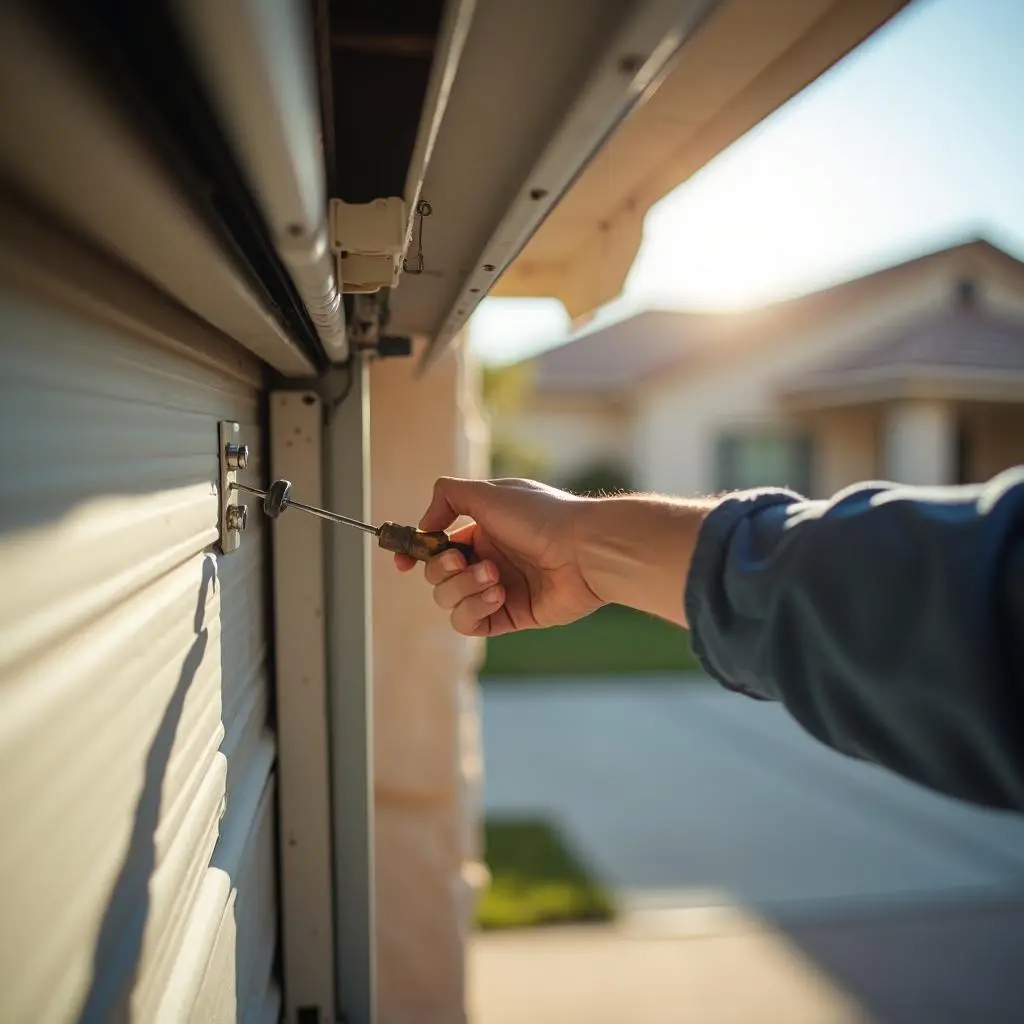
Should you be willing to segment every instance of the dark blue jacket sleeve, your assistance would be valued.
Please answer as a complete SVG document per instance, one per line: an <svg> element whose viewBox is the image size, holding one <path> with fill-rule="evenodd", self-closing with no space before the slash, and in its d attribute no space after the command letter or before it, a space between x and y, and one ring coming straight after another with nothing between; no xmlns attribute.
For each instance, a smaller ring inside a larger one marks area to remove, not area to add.
<svg viewBox="0 0 1024 1024"><path fill-rule="evenodd" d="M884 766L939 791L984 805L1024 810L1024 466L975 487L918 488L878 483L849 488L828 501L807 501L787 491L750 492L727 498L704 520L684 597L694 650L708 673L726 686L759 698L780 701L809 732L838 751Z"/></svg>

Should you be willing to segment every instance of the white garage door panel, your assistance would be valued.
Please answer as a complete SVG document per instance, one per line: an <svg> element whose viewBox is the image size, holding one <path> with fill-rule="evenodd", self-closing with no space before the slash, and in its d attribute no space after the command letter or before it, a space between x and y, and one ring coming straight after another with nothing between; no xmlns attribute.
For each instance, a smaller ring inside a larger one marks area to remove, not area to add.
<svg viewBox="0 0 1024 1024"><path fill-rule="evenodd" d="M232 914L224 916L221 941L235 947L235 971L208 972L201 995L201 1001L216 988L239 988L238 1020L262 1020L269 1014L275 1014L280 998L275 988L266 988L266 979L270 977L276 930L276 908L272 898L275 891L276 852L274 822L274 787L272 782L263 787L250 819L243 823L250 828L243 842L230 849L226 835L214 858L215 868L222 870L236 880L237 896ZM198 1011L192 1018L197 1021L207 1019Z"/></svg>
<svg viewBox="0 0 1024 1024"><path fill-rule="evenodd" d="M199 1003L231 998L221 1020L275 1006L276 901L273 784L274 740L270 727L266 591L266 532L258 514L251 515L240 551L217 555L217 421L238 420L251 451L249 474L258 480L263 466L258 365L127 273L76 251L42 228L34 233L22 224L20 232L0 234L0 559L5 585L0 591L0 921L0 1021L203 1020Z"/></svg>
<svg viewBox="0 0 1024 1024"><path fill-rule="evenodd" d="M89 983L97 935L105 928L112 963L135 959L132 948L123 953L115 939L122 934L138 950L134 914L147 901L146 944L156 943L167 911L157 891L169 852L212 843L223 797L225 765L214 760L223 732L216 653L220 628L198 638L192 629L205 561L200 556L130 601L59 645L50 655L7 673L0 691L0 811L7 835L0 851L0 878L4 879L2 920L20 922L16 930L4 929L3 977L11 964L36 949L25 984L25 1013L42 998L59 1000L66 990ZM190 865L179 861L171 871L171 885L182 885ZM137 655L124 658L127 634ZM207 604L207 615L217 614L216 597Z"/></svg>
<svg viewBox="0 0 1024 1024"><path fill-rule="evenodd" d="M275 985L266 985L271 975L276 927L273 781L266 775L273 760L273 738L265 731L249 765L249 771L229 802L230 810L223 822L220 842L198 895L174 973L165 987L163 999L152 1019L205 1021L245 1019L253 1013L275 1012L280 999Z"/></svg>
<svg viewBox="0 0 1024 1024"><path fill-rule="evenodd" d="M188 1020L229 1021L236 1019L236 999L234 990L218 990L218 1001L203 1004L204 1015L200 1018L195 1014L201 1005L198 999L200 988L208 974L229 973L234 967L234 950L222 947L218 940L224 917L232 913L235 899L231 879L223 872L208 870L193 911L190 928L183 941L182 950L157 1013L157 1019L172 1021Z"/></svg>
<svg viewBox="0 0 1024 1024"><path fill-rule="evenodd" d="M18 588L0 590L0 658L20 656L55 632L84 622L215 541L218 501L213 484L217 477L216 421L229 418L240 420L245 438L255 437L257 406L255 391L248 382L216 377L212 371L157 348L8 296L0 304L4 334L0 362L4 393L4 443L0 448L0 465L7 508L0 510L0 552L7 576L19 580ZM60 590L36 567L51 562L61 565ZM186 395L160 391L161 382L178 389L193 385ZM156 382L146 370L146 352L153 352ZM146 445L156 431L160 445Z"/></svg>

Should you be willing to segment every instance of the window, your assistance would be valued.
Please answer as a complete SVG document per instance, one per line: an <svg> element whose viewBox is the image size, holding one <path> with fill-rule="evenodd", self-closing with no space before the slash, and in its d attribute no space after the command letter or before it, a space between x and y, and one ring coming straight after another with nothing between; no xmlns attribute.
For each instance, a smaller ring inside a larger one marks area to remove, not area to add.
<svg viewBox="0 0 1024 1024"><path fill-rule="evenodd" d="M804 495L811 493L812 448L811 439L803 435L768 429L723 432L718 439L716 457L717 486L719 490L731 490L765 486L787 486Z"/></svg>

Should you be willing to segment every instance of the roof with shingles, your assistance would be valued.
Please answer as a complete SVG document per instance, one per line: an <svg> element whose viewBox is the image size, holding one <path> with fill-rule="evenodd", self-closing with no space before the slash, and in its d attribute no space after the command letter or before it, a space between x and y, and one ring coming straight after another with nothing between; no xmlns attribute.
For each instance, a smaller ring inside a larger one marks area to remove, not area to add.
<svg viewBox="0 0 1024 1024"><path fill-rule="evenodd" d="M744 312L715 313L654 309L640 312L603 327L589 328L531 359L535 387L541 392L589 394L624 392L660 374L677 368L714 348L725 353L736 345L761 344L791 332L804 329L872 299L880 283L899 280L926 264L973 252L1002 260L1024 277L1024 263L984 239L973 239L801 296ZM932 318L900 327L868 348L851 355L847 372L862 372L865 360L931 360L942 366L1017 372L1020 358L1020 324L986 311L981 299L975 307L947 310ZM837 362L830 369L838 373L844 368Z"/></svg>

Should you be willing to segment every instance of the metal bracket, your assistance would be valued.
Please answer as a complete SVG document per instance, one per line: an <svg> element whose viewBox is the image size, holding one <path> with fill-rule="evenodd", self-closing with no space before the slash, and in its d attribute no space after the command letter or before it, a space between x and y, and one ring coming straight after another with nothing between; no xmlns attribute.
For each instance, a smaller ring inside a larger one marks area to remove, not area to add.
<svg viewBox="0 0 1024 1024"><path fill-rule="evenodd" d="M239 493L233 489L238 470L246 467L248 459L248 447L240 442L240 427L237 422L223 421L218 424L219 438L219 458L220 546L222 553L227 554L238 549L247 520L247 508L239 499Z"/></svg>
<svg viewBox="0 0 1024 1024"><path fill-rule="evenodd" d="M377 293L381 288L397 286L405 246L407 221L405 204L401 197L377 198L371 202L350 204L338 199L331 199L329 205L330 245L336 256L343 293Z"/></svg>

